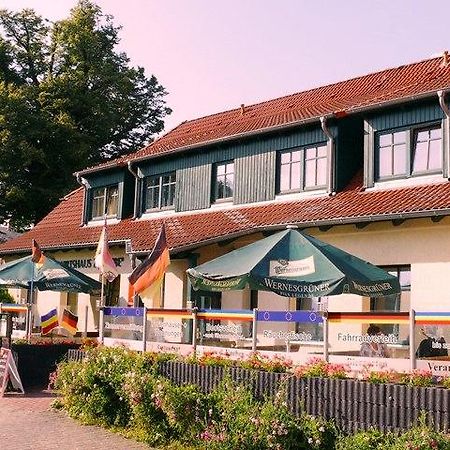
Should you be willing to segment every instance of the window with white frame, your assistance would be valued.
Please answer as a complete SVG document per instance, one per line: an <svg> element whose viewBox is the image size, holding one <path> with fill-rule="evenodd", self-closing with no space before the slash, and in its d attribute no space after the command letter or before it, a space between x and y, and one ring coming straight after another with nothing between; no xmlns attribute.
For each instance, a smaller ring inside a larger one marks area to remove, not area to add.
<svg viewBox="0 0 450 450"><path fill-rule="evenodd" d="M113 218L117 217L118 213L119 201L119 189L117 184L113 185L92 189L91 196L91 219L95 220L104 218L105 216L108 218Z"/></svg>
<svg viewBox="0 0 450 450"><path fill-rule="evenodd" d="M326 144L292 149L280 152L279 156L278 185L278 189L279 193L297 192L325 187L327 182L327 148Z"/></svg>
<svg viewBox="0 0 450 450"><path fill-rule="evenodd" d="M217 163L214 168L213 177L213 190L212 194L213 198L213 201L224 200L233 198L234 188L234 162L232 161Z"/></svg>
<svg viewBox="0 0 450 450"><path fill-rule="evenodd" d="M410 307L411 275L411 267L408 265L404 265L400 266L385 266L381 268L399 279L401 290L401 295L396 294L383 297L375 298L370 298L370 307L371 311L385 312L394 311L409 311ZM391 334L399 335L400 331L399 325L393 324L384 324L379 326L383 331L384 334ZM399 336L399 341L406 340L406 332L409 331L405 329L403 332L404 336Z"/></svg>
<svg viewBox="0 0 450 450"><path fill-rule="evenodd" d="M428 174L442 173L443 162L442 129L440 124L423 127L415 127L404 130L391 131L378 133L377 137L376 156L376 180L383 180L408 177L412 176Z"/></svg>
<svg viewBox="0 0 450 450"><path fill-rule="evenodd" d="M313 297L309 298L296 298L296 311L322 311L327 309L327 302L326 298L318 297ZM296 323L296 332L300 333L304 332L305 333L311 334L311 341L323 341L323 323Z"/></svg>
<svg viewBox="0 0 450 450"><path fill-rule="evenodd" d="M144 181L144 210L145 212L153 210L170 208L174 207L176 182L176 175L175 171L170 173L156 176L146 177Z"/></svg>

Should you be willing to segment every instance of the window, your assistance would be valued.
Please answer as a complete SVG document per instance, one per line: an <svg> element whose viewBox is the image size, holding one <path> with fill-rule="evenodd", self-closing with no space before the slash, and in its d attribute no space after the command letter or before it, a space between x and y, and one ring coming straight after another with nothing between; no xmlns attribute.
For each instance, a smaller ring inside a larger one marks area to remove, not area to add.
<svg viewBox="0 0 450 450"><path fill-rule="evenodd" d="M100 219L106 217L110 218L117 217L118 212L119 198L119 192L118 185L106 186L108 187L94 188L92 191L92 219Z"/></svg>
<svg viewBox="0 0 450 450"><path fill-rule="evenodd" d="M234 161L229 161L227 162L219 163L215 165L214 174L215 178L213 182L213 200L233 199L234 189Z"/></svg>
<svg viewBox="0 0 450 450"><path fill-rule="evenodd" d="M300 191L326 186L327 174L327 145L314 146L303 148L298 148L281 152L279 160L279 187L278 191L282 193Z"/></svg>
<svg viewBox="0 0 450 450"><path fill-rule="evenodd" d="M370 307L371 311L409 311L410 307L411 274L411 270L410 266L384 266L383 269L394 276L398 277L401 289L401 295L393 295L377 298L370 298ZM385 325L379 325L385 334L394 334L398 336L400 341L406 340L408 330L402 330L404 333L400 333L399 325L391 324L387 324ZM405 334L404 336L400 334Z"/></svg>
<svg viewBox="0 0 450 450"><path fill-rule="evenodd" d="M442 172L442 132L440 124L424 128L413 128L406 130L378 134L378 149L376 163L377 171L376 176L377 180L408 177L410 176Z"/></svg>
<svg viewBox="0 0 450 450"><path fill-rule="evenodd" d="M327 308L326 302L326 298L316 297L309 298L296 298L296 311L321 311ZM300 333L302 332L311 334L312 338L310 339L313 341L323 341L323 323L316 324L312 323L296 323L296 333Z"/></svg>
<svg viewBox="0 0 450 450"><path fill-rule="evenodd" d="M164 209L173 207L175 199L176 173L172 172L167 174L145 178L144 187L144 210L147 211L157 209Z"/></svg>

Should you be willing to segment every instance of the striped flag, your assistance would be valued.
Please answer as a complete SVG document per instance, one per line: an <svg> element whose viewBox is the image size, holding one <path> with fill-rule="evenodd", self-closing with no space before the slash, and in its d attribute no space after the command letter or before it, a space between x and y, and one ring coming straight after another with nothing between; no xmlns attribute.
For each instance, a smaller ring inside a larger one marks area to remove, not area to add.
<svg viewBox="0 0 450 450"><path fill-rule="evenodd" d="M42 266L45 260L45 258L39 245L34 238L33 240L32 238L32 259L31 257L32 262L38 265Z"/></svg>
<svg viewBox="0 0 450 450"><path fill-rule="evenodd" d="M64 309L62 318L60 322L60 326L67 330L70 334L75 335L77 331L77 327L78 317L70 311L66 309Z"/></svg>
<svg viewBox="0 0 450 450"><path fill-rule="evenodd" d="M109 282L111 282L118 276L118 272L116 266L112 257L109 251L107 230L106 223L106 219L101 233L96 252L95 256L94 265Z"/></svg>
<svg viewBox="0 0 450 450"><path fill-rule="evenodd" d="M165 272L170 263L169 251L166 239L165 228L163 224L153 249L149 256L137 267L134 270L129 277L129 281L135 291L141 298L144 303L147 307L152 307L160 304L161 292L161 288L164 278Z"/></svg>
<svg viewBox="0 0 450 450"><path fill-rule="evenodd" d="M41 316L41 334L45 335L50 333L54 328L58 327L58 320L57 309L55 308L51 310L46 314Z"/></svg>

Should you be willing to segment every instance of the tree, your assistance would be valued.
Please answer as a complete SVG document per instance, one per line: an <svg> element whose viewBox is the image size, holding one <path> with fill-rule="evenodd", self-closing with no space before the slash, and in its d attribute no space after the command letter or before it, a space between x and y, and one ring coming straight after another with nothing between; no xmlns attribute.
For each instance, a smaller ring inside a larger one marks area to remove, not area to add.
<svg viewBox="0 0 450 450"><path fill-rule="evenodd" d="M147 78L142 67L132 68L126 54L114 50L119 40L119 28L113 24L112 17L103 14L100 8L89 0L80 0L67 19L54 23L45 20L32 10L26 9L19 12L0 10L0 223L8 219L15 228L23 228L40 220L57 204L61 196L73 189L76 184L73 172L131 152L151 141L153 135L163 129L165 116L172 111L165 105L165 90L153 75Z"/></svg>

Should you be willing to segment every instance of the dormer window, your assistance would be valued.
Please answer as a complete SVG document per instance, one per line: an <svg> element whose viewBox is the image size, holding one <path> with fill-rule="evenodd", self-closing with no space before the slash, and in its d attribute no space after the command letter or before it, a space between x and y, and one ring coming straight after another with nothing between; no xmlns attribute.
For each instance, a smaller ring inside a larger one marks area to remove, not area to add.
<svg viewBox="0 0 450 450"><path fill-rule="evenodd" d="M92 204L91 215L93 220L102 219L106 216L108 218L116 218L118 214L119 200L119 192L118 185L116 184L114 185L92 189Z"/></svg>
<svg viewBox="0 0 450 450"><path fill-rule="evenodd" d="M286 151L280 152L279 157L278 173L279 179L279 185L278 189L279 193L288 193L309 190L326 187L327 179L327 146L324 144L303 148L297 148Z"/></svg>
<svg viewBox="0 0 450 450"><path fill-rule="evenodd" d="M429 174L442 173L443 162L442 131L440 124L426 127L417 127L404 130L379 133L377 137L376 170L376 179L380 181L390 179L401 178Z"/></svg>
<svg viewBox="0 0 450 450"><path fill-rule="evenodd" d="M167 174L147 177L144 180L144 211L147 212L155 210L168 209L173 208L175 199L176 177L175 171Z"/></svg>
<svg viewBox="0 0 450 450"><path fill-rule="evenodd" d="M217 163L214 168L213 181L213 201L229 200L233 200L234 186L234 161L228 161L226 162Z"/></svg>

